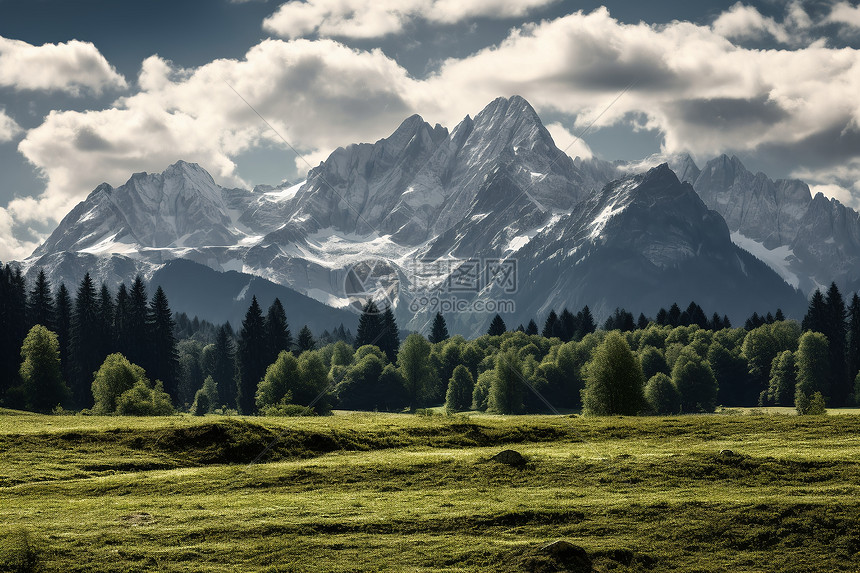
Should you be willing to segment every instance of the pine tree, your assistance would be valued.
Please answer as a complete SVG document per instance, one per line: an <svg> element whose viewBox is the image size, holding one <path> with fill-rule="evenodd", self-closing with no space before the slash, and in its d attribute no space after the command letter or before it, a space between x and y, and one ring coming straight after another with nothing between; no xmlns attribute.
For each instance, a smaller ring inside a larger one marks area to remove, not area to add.
<svg viewBox="0 0 860 573"><path fill-rule="evenodd" d="M400 344L399 331L391 306L387 305L382 318L382 323L383 331L378 346L384 352L390 363L394 363L397 359L397 355Z"/></svg>
<svg viewBox="0 0 860 573"><path fill-rule="evenodd" d="M641 312L637 320L636 327L639 330L643 330L647 328L649 324L649 319L644 315L645 314Z"/></svg>
<svg viewBox="0 0 860 573"><path fill-rule="evenodd" d="M557 337L560 329L558 322L558 317L555 310L551 310L545 322L541 335L546 338Z"/></svg>
<svg viewBox="0 0 860 573"><path fill-rule="evenodd" d="M96 289L90 276L87 272L79 287L76 298L72 318L69 354L72 363L70 369L71 379L69 384L74 405L79 408L86 408L92 405L91 383L93 374L102 362L103 357L93 339L93 335L99 327L99 316Z"/></svg>
<svg viewBox="0 0 860 573"><path fill-rule="evenodd" d="M526 327L525 332L526 335L533 336L538 335L538 328L534 320L532 318Z"/></svg>
<svg viewBox="0 0 860 573"><path fill-rule="evenodd" d="M722 320L723 326L724 329L728 329L732 328L732 324L729 318L725 313Z"/></svg>
<svg viewBox="0 0 860 573"><path fill-rule="evenodd" d="M132 342L132 337L129 331L130 327L129 323L130 317L130 301L127 287L124 283L119 285L114 308L114 346L117 352L127 356Z"/></svg>
<svg viewBox="0 0 860 573"><path fill-rule="evenodd" d="M56 328L56 311L49 281L47 279L44 270L40 268L34 288L30 291L27 308L28 312L28 322L31 327L38 324L43 326L53 332Z"/></svg>
<svg viewBox="0 0 860 573"><path fill-rule="evenodd" d="M236 380L237 376L236 351L232 336L225 325L218 329L214 346L214 356L212 372L212 376L217 389L216 402L211 405L214 407L236 407L238 390Z"/></svg>
<svg viewBox="0 0 860 573"><path fill-rule="evenodd" d="M847 311L848 317L846 348L846 357L847 375L850 380L855 380L860 369L860 298L857 293L854 293Z"/></svg>
<svg viewBox="0 0 860 573"><path fill-rule="evenodd" d="M718 331L723 329L723 325L722 320L718 313L714 312L710 321L708 325L708 328L713 331Z"/></svg>
<svg viewBox="0 0 860 573"><path fill-rule="evenodd" d="M310 329L307 325L304 325L299 333L297 341L297 349L300 354L309 351L314 350L316 346L316 342Z"/></svg>
<svg viewBox="0 0 860 573"><path fill-rule="evenodd" d="M103 283L101 289L98 300L98 311L99 329L97 333L94 333L94 338L99 350L100 356L106 356L114 352L116 348L114 326L115 310L112 296L106 284Z"/></svg>
<svg viewBox="0 0 860 573"><path fill-rule="evenodd" d="M669 326L676 327L681 324L681 311L677 303L673 303L669 310L667 314L667 323Z"/></svg>
<svg viewBox="0 0 860 573"><path fill-rule="evenodd" d="M70 344L71 329L73 306L70 295L64 283L61 283L58 289L56 297L56 330L59 346L62 377L65 381L71 381L70 361L68 355Z"/></svg>
<svg viewBox="0 0 860 573"><path fill-rule="evenodd" d="M505 324L503 320L499 314L496 314L492 320L490 325L488 329L488 335L493 336L497 336L505 333L507 329Z"/></svg>
<svg viewBox="0 0 860 573"><path fill-rule="evenodd" d="M826 317L824 333L828 340L829 358L831 370L831 385L830 403L835 406L843 406L847 404L852 390L853 380L849 380L846 371L846 337L847 333L846 322L846 311L843 298L834 281L828 290L825 300Z"/></svg>
<svg viewBox="0 0 860 573"><path fill-rule="evenodd" d="M783 312L781 308L777 308L776 312L774 316L774 320L778 322L786 320L786 319Z"/></svg>
<svg viewBox="0 0 860 573"><path fill-rule="evenodd" d="M441 313L437 312L435 316L434 321L429 339L429 342L435 344L447 340L449 335L445 319Z"/></svg>
<svg viewBox="0 0 860 573"><path fill-rule="evenodd" d="M284 308L280 300L276 297L267 312L266 321L266 336L268 343L268 349L267 362L271 364L276 360L281 351L291 351L293 344L292 335L290 331Z"/></svg>
<svg viewBox="0 0 860 573"><path fill-rule="evenodd" d="M239 379L237 401L240 413L248 415L256 412L255 395L258 384L263 378L268 365L266 361L267 355L265 321L255 295L242 323L242 328L240 332L237 357L238 357Z"/></svg>
<svg viewBox="0 0 860 573"><path fill-rule="evenodd" d="M826 305L824 297L819 288L815 292L811 298L807 312L802 321L802 327L803 331L824 332L826 328Z"/></svg>
<svg viewBox="0 0 860 573"><path fill-rule="evenodd" d="M559 317L558 323L560 327L560 337L563 342L568 342L576 337L580 326L577 323L576 317L565 307Z"/></svg>
<svg viewBox="0 0 860 573"><path fill-rule="evenodd" d="M148 372L152 379L162 381L165 390L175 404L178 403L178 364L177 343L174 332L175 324L168 300L162 288L158 286L150 304L147 321L150 344L150 353L151 365Z"/></svg>
<svg viewBox="0 0 860 573"><path fill-rule="evenodd" d="M3 321L0 330L0 393L18 385L19 377L19 355L22 343L28 331L27 324L27 303L26 282L22 275L19 267L14 269L7 264L2 270L0 281L0 315Z"/></svg>
<svg viewBox="0 0 860 573"><path fill-rule="evenodd" d="M128 346L124 354L131 363L139 365L148 371L150 364L150 351L147 328L148 304L146 288L142 278L138 275L130 290L125 327L128 338Z"/></svg>
<svg viewBox="0 0 860 573"><path fill-rule="evenodd" d="M356 349L366 345L374 345L378 347L383 334L383 326L381 313L375 303L372 299L367 301L362 309L362 313L359 319L358 327L354 344Z"/></svg>
<svg viewBox="0 0 860 573"><path fill-rule="evenodd" d="M576 337L578 339L596 331L596 325L589 307L586 305L577 315L577 322L579 326L579 331Z"/></svg>
<svg viewBox="0 0 860 573"><path fill-rule="evenodd" d="M663 326L668 325L668 313L665 308L660 308L656 316L655 320L658 325Z"/></svg>

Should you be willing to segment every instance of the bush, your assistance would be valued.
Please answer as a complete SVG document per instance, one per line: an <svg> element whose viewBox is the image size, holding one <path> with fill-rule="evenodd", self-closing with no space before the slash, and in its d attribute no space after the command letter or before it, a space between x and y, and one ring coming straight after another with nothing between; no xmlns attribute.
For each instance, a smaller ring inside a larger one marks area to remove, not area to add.
<svg viewBox="0 0 860 573"><path fill-rule="evenodd" d="M157 380L152 388L144 378L137 381L131 389L123 393L117 400L117 414L135 416L162 416L174 414L174 410L169 395L164 391L162 382Z"/></svg>
<svg viewBox="0 0 860 573"><path fill-rule="evenodd" d="M810 398L808 398L803 394L798 394L796 404L796 408L799 415L826 415L826 408L825 399L821 392L814 392Z"/></svg>
<svg viewBox="0 0 860 573"><path fill-rule="evenodd" d="M317 415L314 409L304 406L282 402L282 403L266 406L261 409L261 413L265 416L295 417L306 416L313 416Z"/></svg>
<svg viewBox="0 0 860 573"><path fill-rule="evenodd" d="M679 392L668 375L661 373L657 373L648 380L644 391L646 401L651 411L656 414L677 414L680 410L681 400Z"/></svg>
<svg viewBox="0 0 860 573"><path fill-rule="evenodd" d="M42 552L38 545L26 529L22 527L16 527L9 530L0 536L0 571L12 573L30 573L42 570L41 563Z"/></svg>
<svg viewBox="0 0 860 573"><path fill-rule="evenodd" d="M208 413L212 413L217 405L217 400L218 394L217 385L212 376L207 376L203 383L202 387L195 392L194 401L190 410L194 415L201 416Z"/></svg>
<svg viewBox="0 0 860 573"><path fill-rule="evenodd" d="M119 353L108 355L97 372L92 385L92 390L95 402L93 409L94 414L112 414L116 412L118 400L121 395L135 387L139 382L143 382L148 388L148 381L143 368L130 362L125 356Z"/></svg>

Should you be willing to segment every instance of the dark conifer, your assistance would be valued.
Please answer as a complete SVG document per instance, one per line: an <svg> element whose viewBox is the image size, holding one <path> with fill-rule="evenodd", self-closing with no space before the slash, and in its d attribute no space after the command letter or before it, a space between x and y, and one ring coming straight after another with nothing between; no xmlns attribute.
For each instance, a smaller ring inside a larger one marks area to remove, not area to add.
<svg viewBox="0 0 860 573"><path fill-rule="evenodd" d="M304 325L300 331L298 336L297 343L298 352L300 353L313 350L316 348L316 342L311 331L307 325Z"/></svg>
<svg viewBox="0 0 860 573"><path fill-rule="evenodd" d="M149 307L147 324L148 328L150 352L150 368L147 372L152 380L161 380L165 390L175 403L178 403L178 355L176 347L177 343L174 332L175 325L166 295L160 285L156 290Z"/></svg>
<svg viewBox="0 0 860 573"><path fill-rule="evenodd" d="M44 270L40 269L35 283L33 289L29 292L28 307L28 322L30 327L39 324L44 326L49 330L56 331L56 327L55 306L50 284L46 277Z"/></svg>
<svg viewBox="0 0 860 573"><path fill-rule="evenodd" d="M430 336L428 340L434 344L441 342L448 339L449 335L445 319L441 313L437 312L435 316Z"/></svg>
<svg viewBox="0 0 860 573"><path fill-rule="evenodd" d="M577 322L579 326L579 332L577 335L577 339L581 338L588 334L592 333L596 331L596 325L589 307L586 305L577 315Z"/></svg>
<svg viewBox="0 0 860 573"><path fill-rule="evenodd" d="M681 311L677 303L673 303L669 310L667 314L667 323L669 326L676 327L681 325Z"/></svg>
<svg viewBox="0 0 860 573"><path fill-rule="evenodd" d="M383 331L382 316L375 302L372 299L367 301L362 309L362 313L359 319L358 328L354 345L356 349L365 345L374 345L379 346Z"/></svg>
<svg viewBox="0 0 860 573"><path fill-rule="evenodd" d="M557 337L561 326L558 325L558 317L555 311L551 310L545 322L541 335L546 338Z"/></svg>
<svg viewBox="0 0 860 573"><path fill-rule="evenodd" d="M854 293L847 311L847 323L846 356L847 376L850 381L855 380L857 375L860 370L860 297Z"/></svg>
<svg viewBox="0 0 860 573"><path fill-rule="evenodd" d="M94 333L94 341L97 345L101 355L106 357L116 351L115 335L114 328L115 310L112 296L106 284L103 283L100 292L98 300L98 311L99 329L97 333Z"/></svg>
<svg viewBox="0 0 860 573"><path fill-rule="evenodd" d="M236 350L232 335L225 324L218 329L216 336L214 352L214 365L212 376L216 384L218 399L217 407L225 406L229 408L237 407L237 394L238 390L236 376L237 372L236 357Z"/></svg>
<svg viewBox="0 0 860 573"><path fill-rule="evenodd" d="M56 330L60 350L61 370L64 381L71 381L70 360L68 354L70 343L70 339L73 308L73 304L69 293L64 283L61 283L58 289L56 299Z"/></svg>
<svg viewBox="0 0 860 573"><path fill-rule="evenodd" d="M292 335L290 331L284 307L279 299L275 298L267 313L266 320L266 335L269 346L267 360L268 363L274 363L281 351L291 351L293 344Z"/></svg>
<svg viewBox="0 0 860 573"><path fill-rule="evenodd" d="M579 329L576 318L567 308L564 308L558 319L558 324L560 328L559 335L562 341L567 342L575 338Z"/></svg>
<svg viewBox="0 0 860 573"><path fill-rule="evenodd" d="M847 404L853 385L853 380L848 380L846 373L846 338L847 334L846 319L846 310L843 298L836 284L832 283L825 298L826 312L825 326L826 330L822 333L828 338L828 348L831 376L831 403L836 406L843 406Z"/></svg>
<svg viewBox="0 0 860 573"><path fill-rule="evenodd" d="M503 320L499 314L496 314L492 320L488 329L488 335L493 336L497 336L505 333L507 329L505 324Z"/></svg>
<svg viewBox="0 0 860 573"><path fill-rule="evenodd" d="M534 320L532 320L534 319L530 320L527 326L526 325L525 333L530 336L538 335L538 328Z"/></svg>
<svg viewBox="0 0 860 573"><path fill-rule="evenodd" d="M99 318L97 294L91 276L87 272L79 287L75 301L71 327L70 346L68 355L71 360L69 387L72 393L73 402L77 408L88 408L92 406L93 400L91 388L94 373L104 359L92 338L99 326Z"/></svg>
<svg viewBox="0 0 860 573"><path fill-rule="evenodd" d="M645 313L640 313L639 317L638 317L636 325L637 329L642 330L648 327L649 323L649 322L648 318L643 314Z"/></svg>
<svg viewBox="0 0 860 573"><path fill-rule="evenodd" d="M149 337L147 331L148 302L146 288L142 278L138 275L130 290L129 297L128 311L125 325L128 338L128 344L125 356L133 363L139 365L148 371L151 362L150 357Z"/></svg>
<svg viewBox="0 0 860 573"><path fill-rule="evenodd" d="M255 397L258 384L263 378L268 365L266 359L268 352L266 342L265 321L255 295L243 321L238 344L238 358L239 380L237 401L240 413L245 414L253 414L256 410Z"/></svg>
<svg viewBox="0 0 860 573"><path fill-rule="evenodd" d="M391 306L387 305L382 318L382 325L383 329L382 336L380 340L379 348L385 353L390 363L395 363L397 359L397 354L400 346L399 331Z"/></svg>
<svg viewBox="0 0 860 573"><path fill-rule="evenodd" d="M824 296L818 288L810 299L807 312L802 321L802 327L803 331L810 331L824 333L826 326L826 317L827 311Z"/></svg>

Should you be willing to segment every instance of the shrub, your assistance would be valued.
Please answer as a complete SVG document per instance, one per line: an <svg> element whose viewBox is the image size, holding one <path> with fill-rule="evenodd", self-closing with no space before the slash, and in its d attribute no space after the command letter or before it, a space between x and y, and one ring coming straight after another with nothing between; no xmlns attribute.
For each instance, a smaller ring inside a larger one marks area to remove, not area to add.
<svg viewBox="0 0 860 573"><path fill-rule="evenodd" d="M644 390L646 401L652 412L658 414L677 414L680 410L681 400L679 392L668 375L661 372L656 374L649 379Z"/></svg>
<svg viewBox="0 0 860 573"><path fill-rule="evenodd" d="M118 399L122 394L131 389L139 382L144 382L149 385L143 368L130 362L125 356L119 353L108 355L96 373L92 386L92 390L95 402L93 409L94 414L112 414L116 412Z"/></svg>
<svg viewBox="0 0 860 573"><path fill-rule="evenodd" d="M144 416L161 416L170 415L174 413L169 394L164 391L162 382L157 380L152 388L144 378L137 381L131 389L121 394L117 401L117 408L116 413L121 415Z"/></svg>

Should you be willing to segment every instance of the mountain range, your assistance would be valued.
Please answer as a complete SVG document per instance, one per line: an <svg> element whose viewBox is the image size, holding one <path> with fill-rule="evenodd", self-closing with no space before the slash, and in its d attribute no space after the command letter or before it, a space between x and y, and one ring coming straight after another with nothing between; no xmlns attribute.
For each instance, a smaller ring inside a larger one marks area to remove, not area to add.
<svg viewBox="0 0 860 573"><path fill-rule="evenodd" d="M121 186L99 185L21 265L30 276L43 267L53 283L77 284L86 271L112 286L140 275L163 284L174 308L212 319L237 321L238 311L254 289L289 298L294 308L310 309L306 321L319 331L346 321L368 295L390 302L405 329L422 330L435 309L422 302L455 299L473 310L447 316L453 332L479 334L493 316L485 311L502 301L511 303L502 314L510 327L567 306L573 310L587 304L599 320L619 306L653 316L658 307L695 300L709 312L718 311L738 321L752 313L782 308L788 316L800 317L810 290L834 280L846 291L856 290L860 281L860 215L794 179L773 181L763 174L751 174L736 157L720 156L699 168L688 155L636 174L627 163L569 157L558 148L532 107L522 97L498 98L473 118L468 116L451 131L412 115L389 138L337 149L301 182L244 189L223 188L199 165L179 161L160 174L137 173Z"/></svg>

